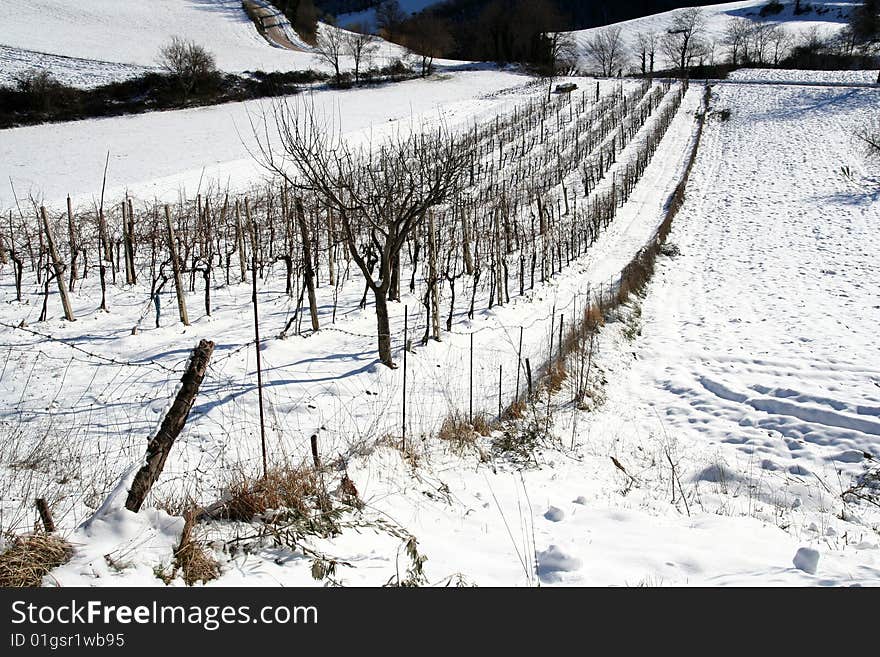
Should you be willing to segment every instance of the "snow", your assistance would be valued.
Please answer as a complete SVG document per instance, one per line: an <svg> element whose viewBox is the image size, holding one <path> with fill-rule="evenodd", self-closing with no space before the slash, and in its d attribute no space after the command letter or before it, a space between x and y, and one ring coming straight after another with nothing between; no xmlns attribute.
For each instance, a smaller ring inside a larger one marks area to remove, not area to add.
<svg viewBox="0 0 880 657"><path fill-rule="evenodd" d="M370 312L350 311L330 326L328 287L318 288L324 329L310 338L269 339L262 348L271 451L293 460L308 458L308 436L316 432L324 455L346 454L345 467L365 503L365 519L386 518L418 538L428 584L523 585L880 585L877 514L866 506L842 506L839 493L866 464L865 453L877 454L880 374L871 368L879 308L874 300L877 209L872 166L851 136L876 104L876 89L731 83L717 84L685 198L669 238L679 255L662 257L641 306L638 337L626 336L627 312L600 332L596 368L603 380L602 401L586 412L572 408L567 386L553 399L552 433L558 441L537 446L532 468L494 455L485 443L480 456L457 453L425 433L451 411L466 408L468 340L475 336L477 409L495 408L498 365L515 372L518 326L525 326L524 354L540 363L551 321L586 290L612 278L654 234L693 145L702 89L694 84L629 202L588 254L532 294L469 319L457 313L454 331L409 355L410 435L419 456L415 467L378 436L398 431L401 373L376 366ZM98 312L95 280L72 295L79 320L71 326L59 320L53 299L48 323L37 325L34 305L1 304L8 358L2 377L3 421L32 435L60 436L65 461L77 465L76 492L58 482L58 517L78 547L74 560L53 572L46 583L64 585L163 584L154 573L170 562L183 521L151 507L133 515L121 508L121 492L177 383L175 376L200 337L217 339L214 359L187 426L172 453L154 497L212 495L226 471L259 464L248 286L234 284L216 291L212 318L198 317L186 330L166 316L160 328L130 333L146 298L139 289L110 288L110 315ZM347 96L315 95L340 109L349 139L365 139L374 131L440 118L464 127L543 91L508 73L475 70L443 80L401 85L357 92L359 115L343 112ZM400 540L370 524L374 531L346 531L332 539L315 539L311 547L353 565L335 574L346 585L381 585L406 567ZM245 554L215 553L223 573L212 585L314 585L309 557L267 543ZM270 335L290 316L290 304L276 275L260 291L262 324ZM195 125L215 108L162 114L183 126ZM61 345L12 328L22 320L67 342ZM404 97L425 103L416 119L391 105ZM403 304L392 304L392 335L402 336ZM6 133L44 139L63 125ZM412 337L425 325L411 313L418 299L406 294ZM342 291L347 309L363 290L355 280ZM5 492L5 522L14 517L15 497ZM26 485L7 470L6 492ZM101 358L71 353L69 344L81 345ZM5 274L0 288L8 301L13 291ZM513 380L506 380L503 395L512 397ZM73 154L90 152L86 138ZM153 128L156 145L169 138ZM95 194L85 180L78 194ZM80 129L114 122L81 122ZM52 417L64 409L63 427Z"/></svg>
<svg viewBox="0 0 880 657"><path fill-rule="evenodd" d="M4 181L12 181L20 200L32 193L50 205L62 206L68 193L78 205L99 197L106 154L110 153L107 192L108 198L125 192L144 199L176 200L182 188L193 193L201 184L246 189L265 175L248 151L254 147L250 120L259 121L263 111L271 111L271 100L259 100L181 110L17 128L4 131L0 146L0 175ZM312 105L326 116L338 115L340 133L350 137L360 133L362 139L402 126L433 120L442 112L451 125L496 108L509 101L491 94L524 84L529 79L521 74L492 70L452 72L451 79L437 77L353 90L323 90L292 97L291 103ZM5 211L16 206L9 183L0 186L0 210ZM32 158L30 153L53 152L53 158ZM357 112L345 111L353 101L357 103Z"/></svg>
<svg viewBox="0 0 880 657"><path fill-rule="evenodd" d="M343 470L355 483L365 507L345 520L360 523L333 538L310 538L309 547L341 561L335 579L346 585L383 585L408 568L401 537L417 536L428 584L648 586L671 585L880 585L880 512L841 495L880 453L880 372L877 368L878 176L855 133L877 117L873 71L836 73L745 70L716 85L682 206L646 292L608 320L598 335L589 411L574 407L570 379L546 402L551 440L540 441L524 462L495 453L488 437L464 453L434 437L441 420L468 408L470 340L475 342L475 411L495 416L502 367L501 402L514 399L520 329L524 358L546 361L548 336L563 314L570 321L592 291L612 283L640 248L654 239L696 140L703 88L694 83L630 199L588 252L535 290L488 310L482 294L473 320L457 307L452 331L407 355L409 457L392 445L401 428L402 373L376 364L373 311L356 308L364 287L356 277L340 286L339 316L331 323L334 290L323 281L317 292L322 329L315 335L275 338L294 310L277 263L259 288L268 442L272 462L309 462L309 437L314 433L334 484ZM146 284L108 287L109 314L99 311L100 289L94 272L71 295L77 322L61 321L56 295L50 295L48 321L38 322L40 288L26 271L25 302L16 302L9 265L0 267L2 469L0 473L0 528L31 527L35 493L51 498L57 522L76 549L73 560L49 574L44 583L63 586L164 585L155 573L169 566L184 520L159 508L217 500L234 472L256 472L260 463L250 286L233 282L214 289L212 316L202 315L200 287L188 296L192 326L176 323L170 291L161 294L163 315L155 329ZM30 214L29 194L59 216L69 193L78 207L98 198L105 154L111 152L107 199L116 204L127 190L138 204L216 188L244 191L261 182L262 174L248 153L250 119L269 105L255 102L5 130L0 139L0 178L11 180L23 212ZM334 117L350 143L374 144L393 131L470 127L548 92L523 74L477 66L405 83L292 97ZM0 5L0 56L11 62L26 47L34 58L80 57L93 69L80 83L150 65L156 46L172 32L138 3L36 1ZM191 415L145 508L136 515L123 508L125 493L179 380L190 349L202 338L216 340L214 356ZM215 549L225 536L254 528L207 523L196 528L223 571L213 585L314 585L311 557L265 540L240 553ZM300 54L274 50L240 19L237 2L158 0L190 36L209 35L226 48L232 69L259 60L293 63ZM395 359L401 356L405 307L414 343L425 327L417 294L406 294L390 307ZM94 38L109 15L142 22L143 38L127 53L113 40ZM716 34L731 14L756 11L756 2L709 7ZM35 20L5 20L12 5L26 18L45 13L43 31L31 34ZM18 210L11 185L0 189L2 215ZM835 26L834 10L796 23ZM84 27L81 43L60 27L71 20ZM616 174L640 138L620 154ZM619 82L605 80L600 92L610 94Z"/></svg>
<svg viewBox="0 0 880 657"><path fill-rule="evenodd" d="M159 49L177 34L206 47L214 53L220 68L230 71L257 70L285 70L304 67L310 58L307 54L288 51L270 46L259 34L238 0L152 0L148 3L132 0L89 0L71 3L64 0L8 0L0 5L0 41L3 45L59 55L149 67L155 65Z"/></svg>
<svg viewBox="0 0 880 657"><path fill-rule="evenodd" d="M794 2L785 1L783 10L779 14L763 17L759 15L760 9L767 4L767 0L747 0L739 2L732 2L700 7L707 22L701 38L714 45L707 60L726 61L726 49L723 43L725 31L732 18L742 17L757 23L761 22L781 26L795 37L816 29L821 37L830 37L845 27L850 10L859 3L853 2L810 2L813 11L799 15L794 14ZM678 9L612 24L621 28L623 41L632 49L638 33L651 33L662 34L684 9ZM602 27L570 32L582 53L586 44ZM658 47L655 68L659 69L674 64L664 59L661 49ZM582 58L581 65L590 71L591 63ZM635 67L634 54L630 59L630 68Z"/></svg>
<svg viewBox="0 0 880 657"><path fill-rule="evenodd" d="M793 563L796 568L810 574L815 575L817 571L820 554L816 549L802 547L798 549L793 559Z"/></svg>
<svg viewBox="0 0 880 657"><path fill-rule="evenodd" d="M238 0L85 0L74 2L63 0L5 0L0 6L0 84L9 81L20 72L29 68L48 68L62 81L87 87L125 78L156 67L160 50L175 36L181 36L206 48L213 54L220 70L233 73L258 70L269 72L310 69L330 70L309 52L308 48L288 26L281 26L291 41L304 50L294 51L274 46L262 37ZM375 61L381 65L390 57L400 57L401 48L383 41ZM331 29L321 23L319 29Z"/></svg>
<svg viewBox="0 0 880 657"><path fill-rule="evenodd" d="M59 82L70 86L85 88L90 88L138 76L155 69L151 67L100 61L47 54L24 49L0 45L0 85L12 85L25 74L35 69L49 70Z"/></svg>
<svg viewBox="0 0 880 657"><path fill-rule="evenodd" d="M810 83L837 84L876 84L878 79L878 72L873 70L853 71L787 70L781 69L744 68L731 72L727 79L738 81Z"/></svg>

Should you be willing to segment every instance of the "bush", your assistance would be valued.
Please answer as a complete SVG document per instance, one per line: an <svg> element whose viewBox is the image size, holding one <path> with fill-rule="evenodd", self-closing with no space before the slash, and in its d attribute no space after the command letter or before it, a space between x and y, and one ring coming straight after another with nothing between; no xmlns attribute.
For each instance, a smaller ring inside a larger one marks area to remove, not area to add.
<svg viewBox="0 0 880 657"><path fill-rule="evenodd" d="M281 467L270 470L265 478L256 479L242 475L235 478L227 490L228 498L214 516L219 518L243 522L249 522L269 511L274 512L284 511L305 516L314 510L326 506L327 502L318 473L311 467Z"/></svg>
<svg viewBox="0 0 880 657"><path fill-rule="evenodd" d="M192 41L187 41L175 36L171 41L160 49L158 61L161 68L178 83L186 100L193 93L204 93L216 88L221 78L216 66L215 58L208 50Z"/></svg>
<svg viewBox="0 0 880 657"><path fill-rule="evenodd" d="M29 111L44 114L51 114L55 109L69 105L76 105L76 93L55 79L50 72L44 70L32 69L17 77L13 90L19 93L19 103Z"/></svg>

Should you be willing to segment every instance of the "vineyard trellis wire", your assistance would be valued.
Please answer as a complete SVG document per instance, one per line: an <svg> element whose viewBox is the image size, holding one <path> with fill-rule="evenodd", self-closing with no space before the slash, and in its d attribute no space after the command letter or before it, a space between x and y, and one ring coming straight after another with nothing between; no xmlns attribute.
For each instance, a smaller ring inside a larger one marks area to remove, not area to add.
<svg viewBox="0 0 880 657"><path fill-rule="evenodd" d="M475 314L507 307L517 297L530 298L590 249L629 198L676 113L685 89L681 84L644 81L629 89L616 81L605 96L558 97L550 103L533 99L457 137L466 141L469 160L462 184L445 202L433 207L433 231L422 221L400 251L393 301L408 295L411 334L426 347L438 337L465 362L467 352L456 342L491 331L510 334L509 348L478 343L487 375L478 374L476 388L492 392L477 407L494 408L515 398L509 377L496 395L499 360L516 353L513 334L546 323L548 314L539 312L513 325L473 326ZM270 290L272 303L293 310L292 332L306 336L332 332L348 335L359 346L376 335L332 324L340 311L358 316L366 306L344 246L340 225L330 209L304 194L301 199L307 231L297 224L295 189L277 181L238 199L221 189L210 188L192 200L181 197L171 210L184 291L190 300L201 291L207 316L215 309L218 291L234 295L241 279L254 272L264 281L283 280L283 293ZM127 198L106 211L100 207L54 215L50 220L57 234L69 234L58 246L68 275L75 257L79 289L103 269L107 285L120 287L149 301L173 293L165 286L172 259L160 205ZM42 241L40 226L20 211L17 223L11 212L2 239L4 257L28 265L39 296L44 294L51 257ZM371 413L387 418L359 429L363 434L401 425L391 410L399 388L388 373L371 375L384 389L363 413L331 407L321 415L350 412L352 420L337 423L340 436ZM272 412L280 432L301 435L303 418L297 408L333 394L329 383L327 389L284 399L277 386ZM221 374L230 362L242 394L253 387L246 379L250 341L244 341L219 352L209 368L209 377ZM305 310L306 271L311 268L322 304L320 331L299 329ZM413 406L413 427L430 427L446 412L434 400L429 407ZM158 365L161 370L177 372L163 362L145 363L116 359L64 342L112 366ZM434 398L460 404L463 392L437 392L449 380L427 384L435 389ZM421 384L430 376L422 358L414 360L413 384ZM574 317L573 304L584 304L583 294L554 312ZM309 262L303 262L303 235L312 236ZM235 409L212 421L219 425L230 421ZM261 342L267 346L276 342L280 327ZM505 372L518 373L518 363L503 366ZM403 347L402 337L394 333L397 352ZM218 413L216 405L204 409L204 416ZM26 283L12 281L20 295ZM171 468L169 477L186 474ZM276 365L267 353L267 366Z"/></svg>

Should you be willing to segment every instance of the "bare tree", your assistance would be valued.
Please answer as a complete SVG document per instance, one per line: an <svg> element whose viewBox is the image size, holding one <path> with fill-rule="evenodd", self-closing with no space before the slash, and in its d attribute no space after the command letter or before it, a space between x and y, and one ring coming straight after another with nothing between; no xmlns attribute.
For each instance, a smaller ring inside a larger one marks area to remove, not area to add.
<svg viewBox="0 0 880 657"><path fill-rule="evenodd" d="M575 68L577 60L577 46L575 41L571 34L566 32L548 32L542 36L545 46L549 71L551 75L565 74L570 72Z"/></svg>
<svg viewBox="0 0 880 657"><path fill-rule="evenodd" d="M341 77L341 59L345 50L346 44L343 32L332 25L328 25L320 28L317 35L315 45L313 51L315 56L319 61L328 65L333 69L335 78L338 82Z"/></svg>
<svg viewBox="0 0 880 657"><path fill-rule="evenodd" d="M734 66L742 62L748 61L748 50L750 34L752 29L752 21L743 17L735 17L728 22L724 33L723 42L727 47L730 57L730 61Z"/></svg>
<svg viewBox="0 0 880 657"><path fill-rule="evenodd" d="M452 36L447 22L430 15L420 14L406 22L403 28L402 43L418 57L421 77L425 77L433 71L433 62L435 58L443 56L454 44Z"/></svg>
<svg viewBox="0 0 880 657"><path fill-rule="evenodd" d="M397 0L387 0L379 5L375 10L376 21L377 27L382 35L388 40L393 41L397 39L400 26L405 21L407 17Z"/></svg>
<svg viewBox="0 0 880 657"><path fill-rule="evenodd" d="M176 80L181 88L185 99L200 85L209 81L217 75L216 63L214 57L208 50L192 41L187 41L175 35L172 40L161 48L158 57L158 64L163 70Z"/></svg>
<svg viewBox="0 0 880 657"><path fill-rule="evenodd" d="M767 62L767 56L772 44L774 30L775 26L769 23L757 23L750 32L750 52L752 60L757 63L762 65Z"/></svg>
<svg viewBox="0 0 880 657"><path fill-rule="evenodd" d="M702 46L702 40L706 25L706 19L703 10L697 7L682 10L676 13L666 32L661 39L661 50L669 62L681 72L684 72L695 58L699 57Z"/></svg>
<svg viewBox="0 0 880 657"><path fill-rule="evenodd" d="M359 82L362 68L367 65L379 48L379 41L377 37L369 33L365 26L359 23L348 26L348 31L344 33L343 42L344 52L353 59L355 82Z"/></svg>
<svg viewBox="0 0 880 657"><path fill-rule="evenodd" d="M772 51L773 61L773 65L776 66L788 55L793 43L793 35L781 25L775 25L770 40L770 44Z"/></svg>
<svg viewBox="0 0 880 657"><path fill-rule="evenodd" d="M377 148L352 149L328 123L317 116L313 105L276 103L271 116L263 116L263 126L252 125L257 148L254 154L260 164L274 174L282 176L293 189L313 196L321 206L330 209L341 228L341 238L374 297L377 322L379 359L384 364L393 368L387 298L399 264L401 250L431 208L444 202L457 187L471 155L463 142L441 129L425 134L392 137ZM269 144L270 120L274 125L283 154L276 153Z"/></svg>
<svg viewBox="0 0 880 657"><path fill-rule="evenodd" d="M653 73L657 46L657 32L649 31L647 32L640 32L636 34L633 51L639 56L640 69L642 74Z"/></svg>
<svg viewBox="0 0 880 657"><path fill-rule="evenodd" d="M618 26L612 26L600 30L594 33L586 43L585 50L588 59L601 70L602 76L612 76L625 65L626 57L625 45L622 36L622 28Z"/></svg>

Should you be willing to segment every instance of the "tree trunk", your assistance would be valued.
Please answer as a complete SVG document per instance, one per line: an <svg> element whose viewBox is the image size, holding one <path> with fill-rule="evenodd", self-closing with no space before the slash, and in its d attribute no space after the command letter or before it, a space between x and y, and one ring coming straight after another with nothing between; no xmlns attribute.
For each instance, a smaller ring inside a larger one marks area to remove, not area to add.
<svg viewBox="0 0 880 657"><path fill-rule="evenodd" d="M72 210L72 205L70 196L68 194L67 201L67 207L68 227L70 250L70 267L69 290L74 291L78 274L77 260L78 258L78 248Z"/></svg>
<svg viewBox="0 0 880 657"><path fill-rule="evenodd" d="M314 271L312 263L311 248L311 243L303 206L300 198L296 198L296 212L301 234L304 275L308 293L309 305L312 328L315 332L319 330L319 324L314 279Z"/></svg>
<svg viewBox="0 0 880 657"><path fill-rule="evenodd" d="M240 205L238 200L236 199L235 210L237 249L239 254L239 258L241 277L241 282L245 282L247 269L245 249L245 242L243 228L241 223L240 210Z"/></svg>
<svg viewBox="0 0 880 657"><path fill-rule="evenodd" d="M390 327L385 288L382 286L372 288L374 293L375 301L375 310L377 319L378 341L378 348L380 361L385 365L391 368L396 367L392 360Z"/></svg>
<svg viewBox="0 0 880 657"><path fill-rule="evenodd" d="M432 335L434 340L440 341L439 291L439 278L437 264L437 249L438 245L433 212L429 210L428 214L429 268L430 282L430 307Z"/></svg>

